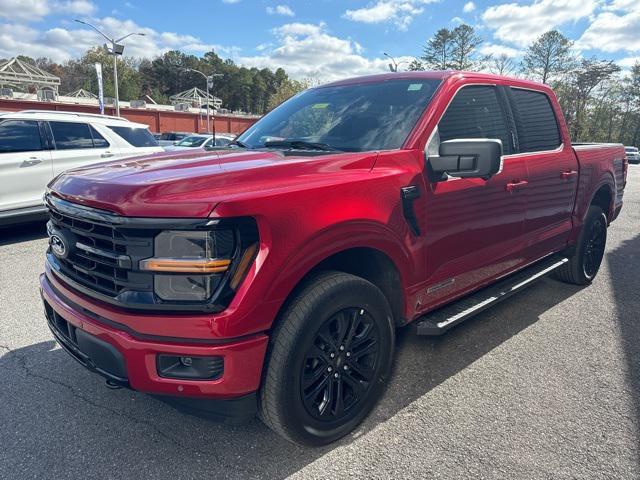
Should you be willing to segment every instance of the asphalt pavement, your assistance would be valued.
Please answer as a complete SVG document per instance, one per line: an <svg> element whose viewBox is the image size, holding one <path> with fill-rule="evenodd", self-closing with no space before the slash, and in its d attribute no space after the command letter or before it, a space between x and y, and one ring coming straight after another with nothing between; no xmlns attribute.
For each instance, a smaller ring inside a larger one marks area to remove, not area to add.
<svg viewBox="0 0 640 480"><path fill-rule="evenodd" d="M582 288L544 279L532 287L437 338L416 337L408 327L399 332L394 372L390 386L379 406L354 434L322 450L301 448L284 441L256 420L241 426L226 426L182 414L152 397L127 390L108 390L103 380L84 370L56 345L46 325L38 290L38 275L42 270L46 241L43 223L0 230L0 479L96 478L212 479L235 478L509 478L591 478L632 479L640 477L640 166L632 165L622 214L610 227L604 264L593 286Z"/></svg>

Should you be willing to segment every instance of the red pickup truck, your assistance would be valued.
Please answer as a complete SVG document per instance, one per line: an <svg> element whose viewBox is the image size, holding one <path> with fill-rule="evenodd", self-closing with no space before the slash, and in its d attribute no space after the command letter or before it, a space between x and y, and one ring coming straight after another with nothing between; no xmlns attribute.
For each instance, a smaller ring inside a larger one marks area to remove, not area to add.
<svg viewBox="0 0 640 480"><path fill-rule="evenodd" d="M197 414L233 420L258 414L267 425L294 442L311 445L326 444L350 432L371 411L388 381L393 354L395 329L413 321L418 334L437 335L550 272L563 281L586 286L594 279L603 258L607 228L621 210L627 168L623 145L572 144L555 95L546 85L485 74L457 72L408 72L350 79L307 90L282 104L238 137L228 148L197 154L160 154L86 167L64 173L51 182L45 199L50 211L50 243L40 284L49 326L60 345L85 367L107 378L107 385L150 393Z"/></svg>

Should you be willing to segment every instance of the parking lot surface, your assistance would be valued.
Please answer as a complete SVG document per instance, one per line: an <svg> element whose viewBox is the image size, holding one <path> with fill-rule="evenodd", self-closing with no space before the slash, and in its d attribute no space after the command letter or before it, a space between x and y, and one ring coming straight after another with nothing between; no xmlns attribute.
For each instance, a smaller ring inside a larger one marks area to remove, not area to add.
<svg viewBox="0 0 640 480"><path fill-rule="evenodd" d="M42 223L0 231L0 479L47 478L303 478L640 478L640 166L631 165L622 215L610 227L605 260L595 283L586 289L547 279L438 338L418 337L408 327L399 332L394 375L382 403L354 434L325 449L303 449L287 443L256 420L243 426L225 426L179 413L157 399L131 391L106 389L104 381L83 369L55 344L44 320L38 285L46 242Z"/></svg>

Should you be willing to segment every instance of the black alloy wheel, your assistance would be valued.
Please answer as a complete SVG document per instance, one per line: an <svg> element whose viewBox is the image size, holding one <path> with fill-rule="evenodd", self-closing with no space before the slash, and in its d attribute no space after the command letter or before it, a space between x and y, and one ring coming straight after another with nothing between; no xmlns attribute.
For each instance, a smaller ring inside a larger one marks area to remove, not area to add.
<svg viewBox="0 0 640 480"><path fill-rule="evenodd" d="M371 316L363 308L347 308L336 313L323 324L317 333L311 347L307 352L301 373L301 392L303 403L308 413L316 419L333 421L342 419L366 397L371 388L379 361L379 329Z"/></svg>
<svg viewBox="0 0 640 480"><path fill-rule="evenodd" d="M261 419L275 431L292 442L309 446L325 445L342 437L352 431L368 414L382 395L391 371L395 333L393 317L389 303L380 289L367 280L347 273L329 271L318 273L304 282L289 301L272 331L264 368L263 380L259 394L259 414Z"/></svg>
<svg viewBox="0 0 640 480"><path fill-rule="evenodd" d="M604 216L600 216L590 225L589 232L586 238L586 242L583 257L583 268L585 276L590 279L593 279L598 271L601 263L604 256L607 230L606 223Z"/></svg>

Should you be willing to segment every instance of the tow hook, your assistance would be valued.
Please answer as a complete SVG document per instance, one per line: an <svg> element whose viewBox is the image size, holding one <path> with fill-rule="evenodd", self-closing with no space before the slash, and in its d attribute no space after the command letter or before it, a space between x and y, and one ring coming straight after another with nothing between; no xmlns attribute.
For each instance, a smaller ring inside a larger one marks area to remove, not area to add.
<svg viewBox="0 0 640 480"><path fill-rule="evenodd" d="M123 388L122 385L121 385L114 381L107 378L106 383L107 388L114 390L117 390Z"/></svg>

